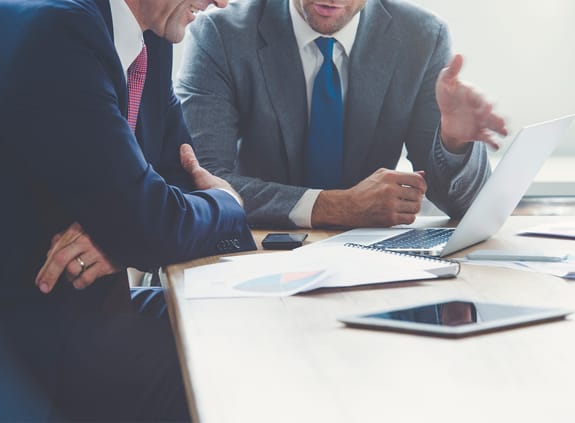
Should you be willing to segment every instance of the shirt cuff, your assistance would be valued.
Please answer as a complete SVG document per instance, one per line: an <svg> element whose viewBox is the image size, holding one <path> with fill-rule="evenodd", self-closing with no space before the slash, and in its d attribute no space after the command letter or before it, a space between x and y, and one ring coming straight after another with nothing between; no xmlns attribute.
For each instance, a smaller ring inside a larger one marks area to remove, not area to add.
<svg viewBox="0 0 575 423"><path fill-rule="evenodd" d="M446 161L447 166L450 168L458 168L462 166L465 162L467 158L469 150L472 146L472 143L469 143L465 152L460 154L449 152L445 147L441 138L441 135L438 135L439 137L440 150Z"/></svg>
<svg viewBox="0 0 575 423"><path fill-rule="evenodd" d="M314 205L319 195L322 190L316 189L308 189L302 196L292 209L289 214L289 218L295 226L303 228L312 228L311 223L311 216Z"/></svg>
<svg viewBox="0 0 575 423"><path fill-rule="evenodd" d="M240 206L241 207L243 207L243 202L241 198L233 192L228 189L224 188L216 188L218 189L225 192L231 196Z"/></svg>

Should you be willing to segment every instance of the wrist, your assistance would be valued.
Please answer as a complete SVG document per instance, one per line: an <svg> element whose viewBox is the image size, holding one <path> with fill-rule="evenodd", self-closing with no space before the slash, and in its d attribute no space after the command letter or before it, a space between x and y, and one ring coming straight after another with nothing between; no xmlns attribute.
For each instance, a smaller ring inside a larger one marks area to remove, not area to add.
<svg viewBox="0 0 575 423"><path fill-rule="evenodd" d="M455 137L450 135L449 133L444 130L444 126L442 121L441 129L439 134L440 138L440 141L445 149L449 152L453 154L465 154L468 147L468 143L460 141L459 139Z"/></svg>
<svg viewBox="0 0 575 423"><path fill-rule="evenodd" d="M215 188L225 192L231 196L240 206L241 207L243 207L243 201L241 197L231 188L230 188L219 187Z"/></svg>
<svg viewBox="0 0 575 423"><path fill-rule="evenodd" d="M320 192L312 208L311 223L313 228L336 226L347 226L346 221L348 203L346 190L325 190Z"/></svg>

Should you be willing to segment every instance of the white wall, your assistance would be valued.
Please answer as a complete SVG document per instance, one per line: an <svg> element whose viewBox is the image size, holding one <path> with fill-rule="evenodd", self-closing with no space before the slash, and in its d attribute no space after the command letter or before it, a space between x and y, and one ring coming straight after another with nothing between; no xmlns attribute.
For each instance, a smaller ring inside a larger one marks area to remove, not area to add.
<svg viewBox="0 0 575 423"><path fill-rule="evenodd" d="M461 52L466 59L463 77L477 86L492 100L496 102L498 111L508 118L510 129L514 132L525 125L575 112L575 0L484 0L480 1L458 0L413 0L417 3L435 12L447 21L451 30L454 52ZM557 153L575 154L575 128L571 128L570 133L560 145Z"/></svg>
<svg viewBox="0 0 575 423"><path fill-rule="evenodd" d="M497 110L507 118L513 135L521 126L575 112L575 0L484 0L480 1L460 0L413 0L417 3L435 12L447 21L451 30L454 50L463 54L466 60L462 78L476 84L497 106ZM557 154L575 154L575 126L559 147ZM174 72L179 68L181 46L176 46Z"/></svg>

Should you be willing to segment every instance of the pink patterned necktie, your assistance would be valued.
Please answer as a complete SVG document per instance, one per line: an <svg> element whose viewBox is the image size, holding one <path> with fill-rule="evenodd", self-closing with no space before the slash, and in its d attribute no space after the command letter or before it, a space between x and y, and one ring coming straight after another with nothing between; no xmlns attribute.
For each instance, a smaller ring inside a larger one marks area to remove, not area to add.
<svg viewBox="0 0 575 423"><path fill-rule="evenodd" d="M140 53L128 69L127 71L128 103L128 123L133 132L135 131L140 103L146 77L147 65L147 47L144 45Z"/></svg>

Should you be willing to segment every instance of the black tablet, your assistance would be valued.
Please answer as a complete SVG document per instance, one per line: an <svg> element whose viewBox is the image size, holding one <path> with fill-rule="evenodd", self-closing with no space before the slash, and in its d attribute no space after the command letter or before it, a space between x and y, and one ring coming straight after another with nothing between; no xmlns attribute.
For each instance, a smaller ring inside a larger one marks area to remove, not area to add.
<svg viewBox="0 0 575 423"><path fill-rule="evenodd" d="M400 331L428 335L447 337L459 337L525 325L561 319L573 312L572 310L527 307L515 305L487 303L462 300L451 300L438 303L418 305L408 308L389 310L366 314L343 317L338 320L352 327Z"/></svg>

